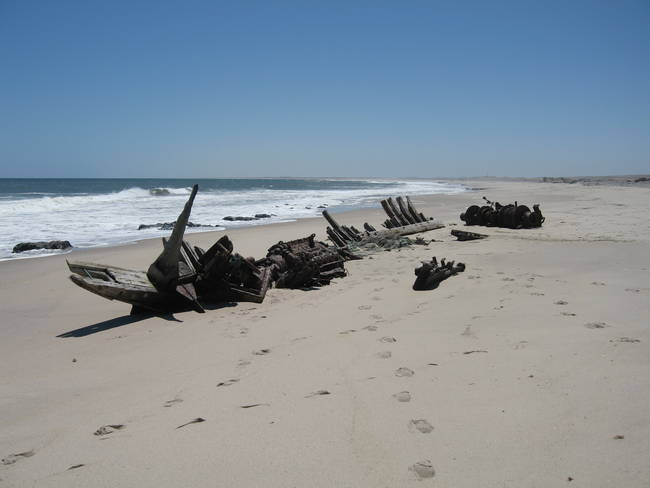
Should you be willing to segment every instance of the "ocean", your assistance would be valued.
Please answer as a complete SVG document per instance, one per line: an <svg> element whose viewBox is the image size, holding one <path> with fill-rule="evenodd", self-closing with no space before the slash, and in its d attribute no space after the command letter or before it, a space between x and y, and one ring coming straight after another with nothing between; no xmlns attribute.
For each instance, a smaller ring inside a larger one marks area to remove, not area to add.
<svg viewBox="0 0 650 488"><path fill-rule="evenodd" d="M426 180L327 179L261 178L253 179L0 179L0 260L41 256L63 251L30 251L18 254L12 254L13 246L20 242L34 241L69 240L75 248L88 248L127 243L142 239L168 235L170 231L164 231L153 228L138 230L139 224L151 224L175 221L194 184L199 184L199 192L195 200L190 220L196 224L216 226L220 229L290 221L300 218L319 216L324 205L334 211L345 208L379 207L379 199L389 196L446 193L457 193L465 190L464 186ZM264 213L273 217L250 221L224 221L225 216L239 216L250 217ZM187 233L210 230L208 227L187 228Z"/></svg>

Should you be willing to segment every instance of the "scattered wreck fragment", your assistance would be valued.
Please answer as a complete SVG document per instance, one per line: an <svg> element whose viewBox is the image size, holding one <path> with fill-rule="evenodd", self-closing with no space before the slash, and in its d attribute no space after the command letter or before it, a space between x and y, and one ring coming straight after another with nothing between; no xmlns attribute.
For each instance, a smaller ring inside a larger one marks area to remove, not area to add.
<svg viewBox="0 0 650 488"><path fill-rule="evenodd" d="M416 279L413 285L413 290L431 290L437 288L440 282L456 274L465 270L465 265L459 262L454 266L454 261L446 262L443 257L439 265L435 255L430 262L423 261L421 266L415 269Z"/></svg>
<svg viewBox="0 0 650 488"><path fill-rule="evenodd" d="M475 240L483 239L488 237L487 235L454 229L455 230L451 230L451 235L456 237L458 241L462 241Z"/></svg>
<svg viewBox="0 0 650 488"><path fill-rule="evenodd" d="M352 259L360 259L344 249L340 249L315 240L315 233L307 237L287 242L280 242L270 247L265 258L259 263L272 269L276 288L300 288L327 285L334 278L347 276L344 267L344 261Z"/></svg>
<svg viewBox="0 0 650 488"><path fill-rule="evenodd" d="M487 204L482 206L474 205L467 208L465 212L459 216L468 225L494 226L514 229L525 228L536 228L541 226L545 219L542 214L539 208L539 204L535 204L532 211L525 205L518 205L517 201L513 204L503 205L497 202L492 202L483 196L483 198Z"/></svg>
<svg viewBox="0 0 650 488"><path fill-rule="evenodd" d="M321 213L330 225L325 229L331 241L338 247L343 247L353 244L360 246L366 242L374 242L383 238L395 238L445 227L442 223L431 218L426 217L414 207L408 195L405 203L402 197L396 197L397 205L391 197L380 202L388 217L382 225L386 228L379 231L368 223L364 223L364 232L360 231L353 226L340 225L326 209Z"/></svg>

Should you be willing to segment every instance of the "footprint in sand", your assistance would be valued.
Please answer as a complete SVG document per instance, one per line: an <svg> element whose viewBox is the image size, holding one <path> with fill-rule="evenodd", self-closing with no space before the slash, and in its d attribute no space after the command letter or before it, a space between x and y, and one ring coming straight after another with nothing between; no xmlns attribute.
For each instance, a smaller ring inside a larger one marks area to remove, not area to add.
<svg viewBox="0 0 650 488"><path fill-rule="evenodd" d="M370 305L360 305L362 306L358 306L358 310L369 310L373 307Z"/></svg>
<svg viewBox="0 0 650 488"><path fill-rule="evenodd" d="M530 295L533 296L543 296L546 294L539 292L531 292Z"/></svg>
<svg viewBox="0 0 650 488"><path fill-rule="evenodd" d="M523 349L527 347L528 341L519 341L519 342L513 345L512 348L516 350Z"/></svg>
<svg viewBox="0 0 650 488"><path fill-rule="evenodd" d="M27 451L19 453L12 454L4 458L0 461L3 465L10 465L15 463L19 460L25 458L32 457L35 453L34 449L29 451Z"/></svg>
<svg viewBox="0 0 650 488"><path fill-rule="evenodd" d="M603 282L599 282L595 281L590 283L593 285L599 286L603 286L607 285Z"/></svg>
<svg viewBox="0 0 650 488"><path fill-rule="evenodd" d="M376 314L372 314L370 317L374 320L375 320L376 323L380 322L384 322L385 320L382 315Z"/></svg>
<svg viewBox="0 0 650 488"><path fill-rule="evenodd" d="M177 427L176 428L176 429L180 429L181 428L192 424L205 422L205 419L200 417L198 417Z"/></svg>
<svg viewBox="0 0 650 488"><path fill-rule="evenodd" d="M162 405L165 407L171 407L176 404L178 403L182 403L183 401L182 399L178 398L174 398L174 399L167 401Z"/></svg>
<svg viewBox="0 0 650 488"><path fill-rule="evenodd" d="M501 279L503 280L501 281L515 281L514 278L506 277Z"/></svg>
<svg viewBox="0 0 650 488"><path fill-rule="evenodd" d="M400 377L410 377L414 375L414 371L408 368L404 367L399 367L395 372L395 376Z"/></svg>
<svg viewBox="0 0 650 488"><path fill-rule="evenodd" d="M431 433L434 429L432 425L428 421L424 419L414 419L409 422L409 429L412 433L415 429L421 433L425 433L426 434Z"/></svg>
<svg viewBox="0 0 650 488"><path fill-rule="evenodd" d="M411 398L411 396L410 392L406 391L402 391L393 395L393 396L397 401L402 402L410 402Z"/></svg>
<svg viewBox="0 0 650 488"><path fill-rule="evenodd" d="M343 335L353 333L357 331L354 329L350 329L343 331L340 332L338 333Z"/></svg>
<svg viewBox="0 0 650 488"><path fill-rule="evenodd" d="M392 355L391 351L382 351L377 353L377 357L384 359L387 359L392 357Z"/></svg>
<svg viewBox="0 0 650 488"><path fill-rule="evenodd" d="M373 289L374 292L379 292L383 290L384 288L382 287L377 288Z"/></svg>
<svg viewBox="0 0 650 488"><path fill-rule="evenodd" d="M230 386L240 381L239 379L235 378L218 383L217 386L218 387L226 386Z"/></svg>
<svg viewBox="0 0 650 488"><path fill-rule="evenodd" d="M94 433L95 436L102 436L110 434L116 431L117 430L121 430L125 428L125 425L121 424L110 424L108 425L104 425L97 429Z"/></svg>
<svg viewBox="0 0 650 488"><path fill-rule="evenodd" d="M429 478L433 478L435 475L435 471L430 460L422 460L410 466L409 470L414 472L418 477L422 479Z"/></svg>
<svg viewBox="0 0 650 488"><path fill-rule="evenodd" d="M602 329L608 327L610 327L604 322L592 322L585 324L585 327L589 329Z"/></svg>
<svg viewBox="0 0 650 488"><path fill-rule="evenodd" d="M365 330L372 331L377 331L378 329L378 327L373 325L370 325L362 328Z"/></svg>
<svg viewBox="0 0 650 488"><path fill-rule="evenodd" d="M378 340L381 342L384 343L393 343L397 342L396 338L392 337L385 336Z"/></svg>
<svg viewBox="0 0 650 488"><path fill-rule="evenodd" d="M77 469L85 466L85 464L76 464L78 465L74 465L70 466L67 470L69 470L67 471Z"/></svg>
<svg viewBox="0 0 650 488"><path fill-rule="evenodd" d="M553 303L556 305L561 305L561 306L569 304L568 303L568 302L564 300L558 300Z"/></svg>
<svg viewBox="0 0 650 488"><path fill-rule="evenodd" d="M634 288L626 288L625 291L627 292L636 293L640 293L640 289Z"/></svg>
<svg viewBox="0 0 650 488"><path fill-rule="evenodd" d="M577 315L576 314L571 312L561 312L561 315L564 316L569 316L573 317Z"/></svg>
<svg viewBox="0 0 650 488"><path fill-rule="evenodd" d="M253 354L256 355L265 355L269 353L270 353L271 350L267 348L263 349L253 351Z"/></svg>
<svg viewBox="0 0 650 488"><path fill-rule="evenodd" d="M638 343L642 342L639 339L626 337L619 337L621 338L611 339L610 342L617 343Z"/></svg>
<svg viewBox="0 0 650 488"><path fill-rule="evenodd" d="M305 398L309 398L317 396L330 395L331 393L327 390L320 389L305 396Z"/></svg>
<svg viewBox="0 0 650 488"><path fill-rule="evenodd" d="M237 365L239 366L237 367L242 367L249 366L251 363L251 361L247 360L240 360Z"/></svg>
<svg viewBox="0 0 650 488"><path fill-rule="evenodd" d="M476 334L472 331L472 329L470 325L467 325L461 335L468 338L476 338Z"/></svg>

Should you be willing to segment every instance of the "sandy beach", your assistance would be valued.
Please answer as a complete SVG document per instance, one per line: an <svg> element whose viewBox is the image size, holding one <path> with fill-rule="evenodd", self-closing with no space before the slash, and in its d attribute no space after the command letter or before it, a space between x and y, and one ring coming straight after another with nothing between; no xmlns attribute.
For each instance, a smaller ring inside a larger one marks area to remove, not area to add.
<svg viewBox="0 0 650 488"><path fill-rule="evenodd" d="M160 251L159 239L44 258L0 262L0 359L0 487L400 487L404 486L471 487L650 487L650 273L650 191L649 187L481 180L464 183L479 190L452 195L417 196L414 201L422 211L448 225L421 235L437 242L378 254L345 264L350 275L316 291L271 289L262 304L244 303L166 317L131 317L127 304L111 302L80 289L68 279L67 258L144 270ZM503 202L540 203L547 222L539 229L469 228L490 235L485 241L457 242L448 231L463 227L458 214L483 196ZM238 253L262 258L270 244L314 234L324 240L325 220L306 220L228 231ZM465 262L466 271L443 282L437 290L413 292L414 267L434 256ZM336 214L339 222L360 227L365 220L378 228L385 216L380 208ZM188 235L190 242L208 248L223 231Z"/></svg>

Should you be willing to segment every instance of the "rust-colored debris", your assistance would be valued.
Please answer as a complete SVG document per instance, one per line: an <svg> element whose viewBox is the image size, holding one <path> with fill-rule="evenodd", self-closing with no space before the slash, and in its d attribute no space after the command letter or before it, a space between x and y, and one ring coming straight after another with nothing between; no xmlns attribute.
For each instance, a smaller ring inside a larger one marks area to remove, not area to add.
<svg viewBox="0 0 650 488"><path fill-rule="evenodd" d="M440 282L456 274L465 270L465 265L459 262L454 266L454 261L446 262L444 257L439 264L435 256L428 262L423 261L421 266L415 269L415 273L417 277L413 285L413 290L429 290L437 288Z"/></svg>
<svg viewBox="0 0 650 488"><path fill-rule="evenodd" d="M517 201L513 204L503 205L497 202L492 202L483 197L487 205L480 206L476 205L469 206L459 217L468 225L477 225L509 228L513 229L526 228L536 228L541 226L545 219L539 208L539 204L535 204L532 211L525 205L518 205Z"/></svg>

